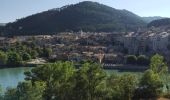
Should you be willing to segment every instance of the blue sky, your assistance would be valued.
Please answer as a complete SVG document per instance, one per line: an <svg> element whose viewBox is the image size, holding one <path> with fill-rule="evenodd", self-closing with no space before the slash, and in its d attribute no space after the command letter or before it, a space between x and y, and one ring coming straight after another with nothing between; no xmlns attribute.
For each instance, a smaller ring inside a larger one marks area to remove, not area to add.
<svg viewBox="0 0 170 100"><path fill-rule="evenodd" d="M65 5L79 3L77 2L86 1L84 0L0 0L0 23L5 23L14 21L17 19L33 14L40 12L45 11L49 9L61 7ZM99 2L106 5L110 6L114 8L121 9L126 9L135 13L141 16L157 16L170 17L170 0L89 0Z"/></svg>

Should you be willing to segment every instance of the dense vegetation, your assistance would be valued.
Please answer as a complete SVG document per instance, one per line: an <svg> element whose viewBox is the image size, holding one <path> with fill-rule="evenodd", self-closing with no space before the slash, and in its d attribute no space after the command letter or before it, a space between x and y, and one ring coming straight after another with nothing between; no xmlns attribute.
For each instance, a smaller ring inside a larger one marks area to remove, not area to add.
<svg viewBox="0 0 170 100"><path fill-rule="evenodd" d="M20 19L15 22L7 24L5 33L9 33L9 34L13 33L13 35L21 34L23 35L44 34L53 34L57 32L74 31L81 31L79 30L88 31L93 31L97 32L102 31L106 32L119 31L133 31L138 30L139 27L142 27L146 25L142 18L126 10L118 10L101 4L94 2L86 1L74 5L70 5L62 7L63 8L54 9L40 13L33 15Z"/></svg>
<svg viewBox="0 0 170 100"><path fill-rule="evenodd" d="M169 27L170 23L170 18L167 18L163 19L155 20L148 24L148 27L153 27L151 26L158 27Z"/></svg>
<svg viewBox="0 0 170 100"><path fill-rule="evenodd" d="M152 17L142 17L145 22L149 23L155 20L163 19L167 17L154 16Z"/></svg>
<svg viewBox="0 0 170 100"><path fill-rule="evenodd" d="M39 58L39 57L48 59L52 53L52 49L50 48L36 46L36 45L33 40L33 42L16 42L16 43L9 46L8 46L1 48L0 49L0 65L17 66L23 65L24 64L32 59L34 59Z"/></svg>
<svg viewBox="0 0 170 100"><path fill-rule="evenodd" d="M150 61L149 57L148 57L144 55L134 56L136 55L128 55L126 58L126 64L129 64L134 65L135 64L144 66L148 66L150 62Z"/></svg>
<svg viewBox="0 0 170 100"><path fill-rule="evenodd" d="M3 100L138 100L141 98L156 98L162 96L169 96L169 85L168 81L169 77L167 66L162 56L158 55L152 56L150 67L147 71L146 70L140 79L134 74L129 74L117 75L115 72L111 75L107 75L105 71L101 67L99 64L93 63L83 63L79 69L75 69L73 62L59 62L48 64L34 68L29 72L25 72L26 77L26 81L18 84L17 88L8 89L6 93L0 98Z"/></svg>

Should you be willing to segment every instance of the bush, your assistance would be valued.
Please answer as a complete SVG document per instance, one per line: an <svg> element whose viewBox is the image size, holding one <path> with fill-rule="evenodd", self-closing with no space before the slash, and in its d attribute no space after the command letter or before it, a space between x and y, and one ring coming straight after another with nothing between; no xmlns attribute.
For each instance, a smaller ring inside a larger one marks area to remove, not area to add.
<svg viewBox="0 0 170 100"><path fill-rule="evenodd" d="M135 93L136 98L152 98L156 97L155 98L160 96L161 95L163 91L162 92L163 88L163 82L159 76L159 74L155 73L151 70L147 70L147 72L146 70L142 78L141 79L139 87Z"/></svg>
<svg viewBox="0 0 170 100"><path fill-rule="evenodd" d="M52 49L50 48L44 48L43 51L43 56L47 58L49 58L50 57L52 53Z"/></svg>
<svg viewBox="0 0 170 100"><path fill-rule="evenodd" d="M26 53L25 52L22 56L23 61L27 61L31 59L31 58L30 54Z"/></svg>
<svg viewBox="0 0 170 100"><path fill-rule="evenodd" d="M45 86L44 83L40 82L36 82L33 86L33 84L30 83L32 82L21 82L23 83L18 83L17 88L13 88L9 89L6 91L3 99L0 98L0 100L43 100L42 96L43 92Z"/></svg>
<svg viewBox="0 0 170 100"><path fill-rule="evenodd" d="M132 74L130 74L118 75L114 73L114 74L109 77L108 78L106 82L107 82L107 85L110 90L111 88L112 94L112 99L110 100L131 100L134 95L135 90L138 84L138 81L136 76Z"/></svg>
<svg viewBox="0 0 170 100"><path fill-rule="evenodd" d="M35 58L38 57L39 54L38 53L36 50L31 50L31 53L30 54L33 59L37 59Z"/></svg>
<svg viewBox="0 0 170 100"><path fill-rule="evenodd" d="M139 56L138 56L137 60L137 64L140 65L149 65L150 61L149 58L145 57L147 56L141 55Z"/></svg>
<svg viewBox="0 0 170 100"><path fill-rule="evenodd" d="M22 64L22 59L20 55L18 53L14 52L10 52L9 51L8 56L7 64L12 65L17 65Z"/></svg>
<svg viewBox="0 0 170 100"><path fill-rule="evenodd" d="M6 64L7 62L7 56L5 52L0 51L0 64Z"/></svg>
<svg viewBox="0 0 170 100"><path fill-rule="evenodd" d="M134 55L131 55L127 56L126 60L126 64L136 64L137 60L137 57Z"/></svg>

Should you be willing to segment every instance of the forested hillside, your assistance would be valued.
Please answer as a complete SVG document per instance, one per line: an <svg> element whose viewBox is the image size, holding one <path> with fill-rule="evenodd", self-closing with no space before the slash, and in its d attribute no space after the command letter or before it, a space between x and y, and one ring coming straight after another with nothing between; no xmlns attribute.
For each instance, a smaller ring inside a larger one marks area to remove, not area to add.
<svg viewBox="0 0 170 100"><path fill-rule="evenodd" d="M151 21L162 19L166 18L167 17L154 16L152 17L142 17L145 22L148 23L153 22Z"/></svg>
<svg viewBox="0 0 170 100"><path fill-rule="evenodd" d="M15 22L11 23L8 23L5 28L5 33L7 34L18 35L18 34L22 35L43 34L52 34L57 32L72 31L81 31L79 30L88 31L102 32L123 31L134 31L138 29L139 27L143 27L146 25L142 18L126 10L118 10L95 2L85 1L86 2L81 2L77 4L65 6L61 8L53 9L40 13L36 14L20 19Z"/></svg>
<svg viewBox="0 0 170 100"><path fill-rule="evenodd" d="M169 27L170 25L170 18L166 18L164 19L156 20L151 22L151 23L148 24L148 27L153 27L151 26L158 27Z"/></svg>

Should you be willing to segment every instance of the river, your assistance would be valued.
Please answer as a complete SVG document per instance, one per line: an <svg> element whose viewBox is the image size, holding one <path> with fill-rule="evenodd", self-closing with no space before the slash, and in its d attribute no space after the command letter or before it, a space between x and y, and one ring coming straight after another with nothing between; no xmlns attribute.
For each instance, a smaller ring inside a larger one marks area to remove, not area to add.
<svg viewBox="0 0 170 100"><path fill-rule="evenodd" d="M10 68L0 69L0 83L2 91L3 92L8 88L15 88L17 86L18 82L20 82L24 81L25 76L24 73L25 71L29 71L33 68L29 67L21 67L17 68ZM112 74L114 72L120 74L127 73L131 73L140 74L137 72L129 72L123 71L125 72L120 72L117 70L105 70L108 74Z"/></svg>
<svg viewBox="0 0 170 100"><path fill-rule="evenodd" d="M3 92L8 88L13 88L17 86L18 82L20 82L24 81L25 75L24 77L24 72L27 71L31 70L31 68L27 67L22 67L20 68L10 68L0 69L0 83L2 91Z"/></svg>

